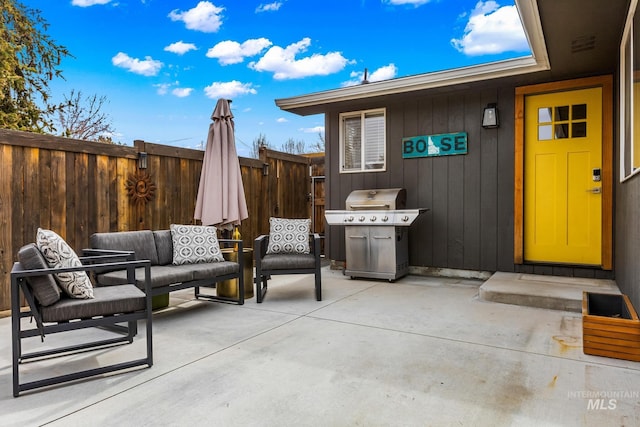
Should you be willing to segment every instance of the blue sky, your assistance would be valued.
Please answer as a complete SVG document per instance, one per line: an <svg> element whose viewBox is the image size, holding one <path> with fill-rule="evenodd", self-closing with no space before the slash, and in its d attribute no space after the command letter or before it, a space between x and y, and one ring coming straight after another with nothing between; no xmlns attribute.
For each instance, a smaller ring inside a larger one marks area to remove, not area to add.
<svg viewBox="0 0 640 427"><path fill-rule="evenodd" d="M239 155L250 158L252 142L262 133L274 149L289 139L304 141L309 148L324 131L324 115L302 117L277 109L274 100L338 88L360 82L366 67L370 82L530 55L513 0L482 1L474 0L284 0L262 3L258 0L213 0L21 0L27 6L39 10L50 27L45 31L59 44L66 46L74 57L65 59L61 67L66 80L53 80L50 87L53 100L60 101L73 90L87 96L106 96L104 110L111 118L115 131L114 140L131 145L135 139L180 147L199 148L205 143L211 114L218 98L231 98L236 127L236 143Z"/></svg>

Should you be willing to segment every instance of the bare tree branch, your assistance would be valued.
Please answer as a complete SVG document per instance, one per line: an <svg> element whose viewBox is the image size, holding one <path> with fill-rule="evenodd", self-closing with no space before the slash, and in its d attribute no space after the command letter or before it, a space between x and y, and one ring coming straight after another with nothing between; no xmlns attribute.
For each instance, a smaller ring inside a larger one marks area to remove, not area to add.
<svg viewBox="0 0 640 427"><path fill-rule="evenodd" d="M70 138L85 140L90 140L104 142L113 142L110 137L114 132L109 116L101 110L107 101L105 96L98 97L94 94L83 99L82 92L73 90L68 97L65 95L63 106L58 112L58 121L61 131L61 135Z"/></svg>
<svg viewBox="0 0 640 427"><path fill-rule="evenodd" d="M260 133L258 137L253 140L253 144L252 149L253 158L259 158L259 148L262 146L270 148L271 147L269 143L266 139L266 136L261 133Z"/></svg>

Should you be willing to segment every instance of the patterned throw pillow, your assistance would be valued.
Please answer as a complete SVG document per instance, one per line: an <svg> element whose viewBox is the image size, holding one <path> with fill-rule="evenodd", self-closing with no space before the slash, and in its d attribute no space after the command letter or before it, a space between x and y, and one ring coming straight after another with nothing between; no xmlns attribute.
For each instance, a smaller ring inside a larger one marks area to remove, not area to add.
<svg viewBox="0 0 640 427"><path fill-rule="evenodd" d="M26 279L30 285L36 300L43 306L48 306L55 303L60 300L61 290L55 279L51 274L40 276L31 276ZM48 264L37 247L35 243L29 243L21 248L18 252L18 260L26 270L41 269L49 268Z"/></svg>
<svg viewBox="0 0 640 427"><path fill-rule="evenodd" d="M50 230L38 228L36 239L36 244L50 268L75 267L82 265L75 251L56 233ZM86 272L82 271L59 273L54 275L58 284L67 295L72 298L85 299L89 299L94 298L92 284Z"/></svg>
<svg viewBox="0 0 640 427"><path fill-rule="evenodd" d="M292 219L274 218L273 216L270 220L270 232L267 250L266 254L279 254L283 253L306 254L310 253L309 239L310 227L310 219Z"/></svg>
<svg viewBox="0 0 640 427"><path fill-rule="evenodd" d="M170 228L173 246L173 264L177 265L224 261L217 238L216 228L212 226L182 225L171 224Z"/></svg>

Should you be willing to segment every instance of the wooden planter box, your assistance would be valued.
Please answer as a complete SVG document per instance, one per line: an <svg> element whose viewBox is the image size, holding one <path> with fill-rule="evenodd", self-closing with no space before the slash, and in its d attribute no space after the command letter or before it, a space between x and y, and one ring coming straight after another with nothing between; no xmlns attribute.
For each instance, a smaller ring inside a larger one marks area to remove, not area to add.
<svg viewBox="0 0 640 427"><path fill-rule="evenodd" d="M640 320L627 295L602 294L583 292L582 312L583 334L583 352L587 354L636 361L640 361Z"/></svg>

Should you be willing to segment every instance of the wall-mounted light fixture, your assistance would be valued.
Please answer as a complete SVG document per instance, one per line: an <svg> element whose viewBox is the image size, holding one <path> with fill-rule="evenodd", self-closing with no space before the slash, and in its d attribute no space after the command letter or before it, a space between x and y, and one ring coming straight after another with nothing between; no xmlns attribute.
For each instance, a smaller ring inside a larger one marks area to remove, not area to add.
<svg viewBox="0 0 640 427"><path fill-rule="evenodd" d="M482 123L482 127L486 129L495 128L499 127L499 119L497 107L497 103L490 103L484 108L483 112Z"/></svg>
<svg viewBox="0 0 640 427"><path fill-rule="evenodd" d="M267 163L263 163L262 168L262 175L264 176L268 176L269 174L269 164Z"/></svg>
<svg viewBox="0 0 640 427"><path fill-rule="evenodd" d="M138 155L138 168L141 169L146 169L148 166L148 157L146 152L139 152Z"/></svg>

